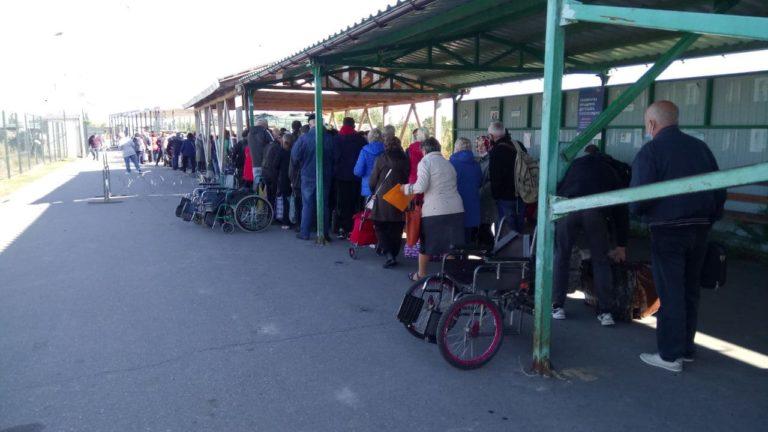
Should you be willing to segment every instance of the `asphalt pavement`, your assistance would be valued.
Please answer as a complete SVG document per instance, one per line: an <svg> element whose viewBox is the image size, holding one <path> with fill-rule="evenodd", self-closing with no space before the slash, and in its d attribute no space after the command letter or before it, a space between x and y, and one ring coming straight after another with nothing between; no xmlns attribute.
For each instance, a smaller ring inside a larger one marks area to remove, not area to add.
<svg viewBox="0 0 768 432"><path fill-rule="evenodd" d="M442 359L436 347L410 336L394 316L416 262L406 260L399 268L387 270L371 250L361 250L359 261L349 259L346 242L335 241L326 247L299 240L276 225L261 233L224 233L181 221L172 214L180 196L195 185L193 177L162 167L146 166L146 175L126 174L118 159L112 160L113 193L126 196L119 204L91 204L87 202L102 192L100 163L79 160L0 202L0 432L77 431L623 431L657 430L738 431L763 430L768 416L768 331L764 312L768 299L767 266L745 261L732 261L728 288L703 294L701 329L710 339L730 343L723 349L702 347L696 362L677 375L643 365L636 355L655 348L654 330L640 323L620 323L614 328L601 328L588 308L575 299L568 303L569 320L553 323L552 360L558 375L548 378L530 375L531 319L526 317L522 335L506 337L498 355L481 370L456 370Z"/></svg>

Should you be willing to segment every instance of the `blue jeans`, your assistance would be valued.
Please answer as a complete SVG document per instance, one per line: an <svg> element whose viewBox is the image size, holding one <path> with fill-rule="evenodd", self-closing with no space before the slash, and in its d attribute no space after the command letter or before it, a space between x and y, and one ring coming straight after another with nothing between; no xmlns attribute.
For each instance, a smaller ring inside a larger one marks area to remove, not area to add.
<svg viewBox="0 0 768 432"><path fill-rule="evenodd" d="M126 167L126 171L129 173L131 172L130 163L132 161L138 172L142 172L139 165L138 156L134 154L130 156L124 157L124 159Z"/></svg>
<svg viewBox="0 0 768 432"><path fill-rule="evenodd" d="M499 221L506 216L507 220L507 223L511 224L512 229L518 232L522 232L524 228L524 218L526 205L522 199L519 197L513 200L496 200L496 203L499 216Z"/></svg>
<svg viewBox="0 0 768 432"><path fill-rule="evenodd" d="M317 198L316 194L317 188L314 184L310 186L302 186L301 196L302 196L301 226L300 233L302 237L309 238L312 227L316 220L316 212ZM329 236L330 224L330 212L327 208L324 214L324 219L323 232L325 236ZM324 188L323 191L324 197L324 201L327 207L329 196L329 188Z"/></svg>

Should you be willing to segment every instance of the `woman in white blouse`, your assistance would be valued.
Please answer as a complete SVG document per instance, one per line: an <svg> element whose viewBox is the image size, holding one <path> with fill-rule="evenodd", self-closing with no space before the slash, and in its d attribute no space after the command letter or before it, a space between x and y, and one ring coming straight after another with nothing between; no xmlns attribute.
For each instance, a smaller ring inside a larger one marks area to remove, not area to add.
<svg viewBox="0 0 768 432"><path fill-rule="evenodd" d="M451 246L463 244L464 240L463 214L464 210L461 198L457 189L456 171L450 162L444 158L440 151L440 143L434 138L428 138L421 143L421 149L424 155L417 168L417 178L415 183L401 186L405 195L424 194L422 211L418 271L410 274L409 278L414 281L426 276L428 264L431 256L442 255L448 252Z"/></svg>

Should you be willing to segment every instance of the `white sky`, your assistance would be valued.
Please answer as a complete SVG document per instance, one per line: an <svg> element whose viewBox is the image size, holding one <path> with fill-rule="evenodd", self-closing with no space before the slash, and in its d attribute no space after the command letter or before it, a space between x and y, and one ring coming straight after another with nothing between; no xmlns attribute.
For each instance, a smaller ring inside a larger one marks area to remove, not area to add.
<svg viewBox="0 0 768 432"><path fill-rule="evenodd" d="M171 108L178 107L223 76L288 56L392 4L395 0L290 0L281 2L258 0L220 0L213 2L170 0L11 0L3 3L3 23L0 27L3 63L0 67L0 108L18 111L48 113L66 109L71 112L83 109L94 119L103 121L109 113L156 107ZM768 50L751 54L678 62L665 73L663 78L760 70L768 70ZM541 80L474 89L471 98L541 91ZM642 66L619 71L610 83L633 81L646 68ZM567 89L600 83L595 77L569 77L564 84Z"/></svg>

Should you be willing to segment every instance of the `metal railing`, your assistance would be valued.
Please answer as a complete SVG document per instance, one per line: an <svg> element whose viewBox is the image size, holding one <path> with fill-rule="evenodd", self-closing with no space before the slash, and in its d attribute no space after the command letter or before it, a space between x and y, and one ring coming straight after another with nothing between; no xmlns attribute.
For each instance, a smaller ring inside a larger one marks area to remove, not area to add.
<svg viewBox="0 0 768 432"><path fill-rule="evenodd" d="M81 117L67 117L64 113L59 117L44 116L33 114L2 110L0 114L0 180L7 179L29 171L38 165L47 164L76 157L84 157L86 153L86 146Z"/></svg>

